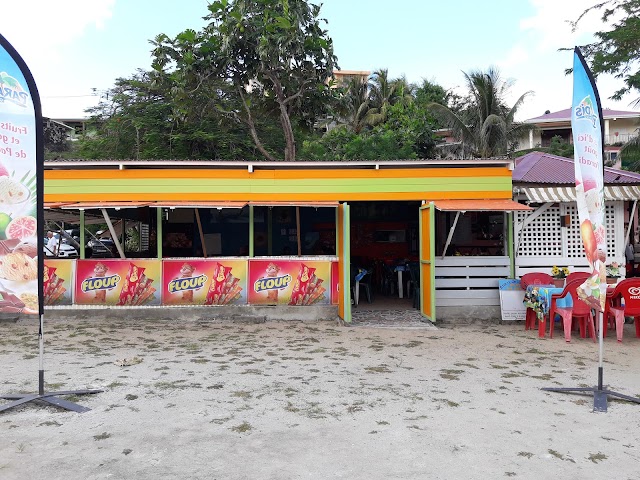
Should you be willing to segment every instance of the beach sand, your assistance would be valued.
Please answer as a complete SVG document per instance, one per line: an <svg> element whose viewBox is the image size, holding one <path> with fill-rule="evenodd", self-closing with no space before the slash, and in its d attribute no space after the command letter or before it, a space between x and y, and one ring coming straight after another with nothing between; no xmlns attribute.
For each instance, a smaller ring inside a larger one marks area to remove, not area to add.
<svg viewBox="0 0 640 480"><path fill-rule="evenodd" d="M553 339L539 339L536 331L525 331L523 324L449 324L433 328L345 327L333 322L270 322L258 324L138 321L133 323L96 318L90 321L55 321L45 324L45 363L47 390L104 389L102 393L70 398L92 410L81 414L32 403L0 413L0 479L48 479L383 479L610 478L625 479L640 478L640 405L610 400L607 413L593 413L593 397L541 391L542 387L596 385L599 346L576 335L567 345L559 329ZM37 323L0 324L0 393L36 392L38 373ZM604 340L604 383L626 395L640 396L640 339L636 339L633 325L626 326L624 343L618 344L613 336Z"/></svg>

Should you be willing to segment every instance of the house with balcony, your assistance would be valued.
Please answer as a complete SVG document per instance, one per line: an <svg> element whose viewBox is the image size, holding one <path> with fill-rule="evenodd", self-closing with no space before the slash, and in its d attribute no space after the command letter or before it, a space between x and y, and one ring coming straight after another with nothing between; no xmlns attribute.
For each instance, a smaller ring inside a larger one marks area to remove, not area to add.
<svg viewBox="0 0 640 480"><path fill-rule="evenodd" d="M627 142L638 135L640 127L640 112L615 110L603 108L605 160L606 164L616 168L620 168L620 163L618 158L621 147ZM547 112L541 116L525 120L525 123L534 124L538 129L529 132L528 138L523 138L520 142L519 149L531 149L539 147L549 147L553 137L559 136L567 143L573 144L571 125L571 108L555 112Z"/></svg>

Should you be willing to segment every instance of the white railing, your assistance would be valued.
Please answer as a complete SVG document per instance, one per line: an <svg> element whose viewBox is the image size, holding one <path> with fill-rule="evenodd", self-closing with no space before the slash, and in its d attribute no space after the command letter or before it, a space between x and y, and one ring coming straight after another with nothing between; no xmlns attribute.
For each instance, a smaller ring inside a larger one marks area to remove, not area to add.
<svg viewBox="0 0 640 480"><path fill-rule="evenodd" d="M442 258L436 258L435 264L436 308L450 306L499 306L500 302L498 280L510 277L510 260L508 256L453 256Z"/></svg>

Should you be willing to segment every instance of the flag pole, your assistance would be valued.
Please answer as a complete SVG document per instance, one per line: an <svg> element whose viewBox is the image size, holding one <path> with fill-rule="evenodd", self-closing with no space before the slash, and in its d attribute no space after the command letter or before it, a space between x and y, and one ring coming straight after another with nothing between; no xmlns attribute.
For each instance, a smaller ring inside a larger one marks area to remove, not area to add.
<svg viewBox="0 0 640 480"><path fill-rule="evenodd" d="M0 154L1 163L20 174L16 177L11 177L13 181L21 184L24 179L34 175L36 180L35 197L31 191L21 216L36 222L37 252L35 259L24 257L28 264L34 260L37 262L34 283L37 284L30 293L37 294L39 310L31 309L7 288L2 286L0 293L4 298L6 305L0 307L0 314L9 313L18 317L37 314L39 318L39 330L38 335L39 351L38 394L18 394L0 395L1 399L14 400L0 406L0 413L31 401L43 405L53 405L64 409L81 413L91 409L63 399L58 396L91 394L98 393L103 390L89 390L45 392L44 369L44 278L45 269L43 255L44 249L44 154L43 123L40 100L35 82L25 62L8 41L0 33L0 82L4 87L4 95L0 104L0 119L13 126L13 138L21 148L7 153Z"/></svg>
<svg viewBox="0 0 640 480"><path fill-rule="evenodd" d="M574 155L577 208L581 233L587 259L592 270L589 278L577 290L578 297L594 309L598 319L598 338L599 350L597 387L563 387L541 388L545 391L569 393L592 393L594 398L593 412L607 412L607 401L609 396L635 403L640 405L640 399L606 389L603 384L603 342L604 310L606 299L606 234L604 192L604 125L601 104L595 80L578 47L574 47L573 96L571 118L572 133L574 142Z"/></svg>

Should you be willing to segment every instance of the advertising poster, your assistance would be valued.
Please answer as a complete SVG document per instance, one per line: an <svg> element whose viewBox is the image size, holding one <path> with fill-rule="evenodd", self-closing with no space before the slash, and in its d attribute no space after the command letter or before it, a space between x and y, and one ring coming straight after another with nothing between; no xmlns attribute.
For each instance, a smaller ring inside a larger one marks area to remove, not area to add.
<svg viewBox="0 0 640 480"><path fill-rule="evenodd" d="M604 310L606 294L606 266L607 256L604 192L603 172L604 174L601 110L599 96L592 76L577 46L574 52L573 85L573 96L571 121L574 146L574 157L577 206L580 224L580 229L586 256L591 269L591 276L578 290L578 296L597 310Z"/></svg>
<svg viewBox="0 0 640 480"><path fill-rule="evenodd" d="M250 304L263 305L294 305L298 306L317 305L329 305L331 300L332 261L315 261L280 259L275 258L268 260L249 260L249 285L248 299Z"/></svg>
<svg viewBox="0 0 640 480"><path fill-rule="evenodd" d="M218 259L201 259L167 260L163 261L163 275L162 304L167 305L241 305L247 303L247 260L216 258Z"/></svg>
<svg viewBox="0 0 640 480"><path fill-rule="evenodd" d="M338 262L331 262L331 283L332 287L331 292L331 303L335 305L339 304L339 291L338 287L339 283L339 266Z"/></svg>
<svg viewBox="0 0 640 480"><path fill-rule="evenodd" d="M1 36L0 39L0 260L0 314L37 314L39 310L38 240L37 189L37 150L36 107L39 113L39 101L35 90L33 98L23 71L30 75L20 58L24 71L16 60L17 55Z"/></svg>
<svg viewBox="0 0 640 480"><path fill-rule="evenodd" d="M48 306L67 305L73 305L72 299L75 261L71 260L67 260L45 259L43 281L43 286L44 304Z"/></svg>
<svg viewBox="0 0 640 480"><path fill-rule="evenodd" d="M77 260L75 288L74 295L75 304L82 305L137 306L160 305L160 294L158 290L161 285L161 260L123 259L90 259L88 260Z"/></svg>

